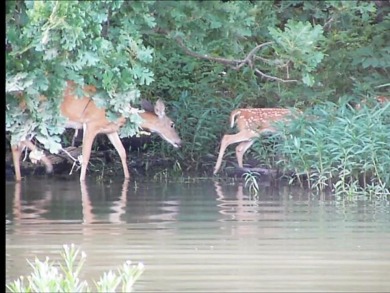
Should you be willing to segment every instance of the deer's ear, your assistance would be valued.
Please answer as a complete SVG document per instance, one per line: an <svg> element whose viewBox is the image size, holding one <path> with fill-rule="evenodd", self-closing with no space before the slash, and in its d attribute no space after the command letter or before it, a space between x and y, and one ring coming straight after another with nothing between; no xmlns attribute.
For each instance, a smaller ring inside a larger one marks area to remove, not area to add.
<svg viewBox="0 0 390 293"><path fill-rule="evenodd" d="M155 114L159 117L161 118L161 117L165 116L165 105L161 99L158 99L155 105L154 110Z"/></svg>

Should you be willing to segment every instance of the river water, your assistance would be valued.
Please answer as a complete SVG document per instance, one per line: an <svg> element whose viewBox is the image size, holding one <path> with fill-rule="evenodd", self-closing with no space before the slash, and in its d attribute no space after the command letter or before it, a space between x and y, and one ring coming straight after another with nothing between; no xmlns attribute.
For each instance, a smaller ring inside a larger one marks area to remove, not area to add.
<svg viewBox="0 0 390 293"><path fill-rule="evenodd" d="M27 178L22 183L6 182L6 283L32 272L26 261L37 257L42 260L47 256L57 261L63 244L74 244L88 255L81 275L93 289L93 280L97 280L105 271L114 270L127 260L144 263L145 271L134 286L133 292L337 292L343 291L358 292L390 292L390 205L388 199L340 199L328 194L317 195L302 189L282 186L277 189L262 185L257 196L250 195L248 189L238 182L218 182L211 180L191 180L175 183L147 183L122 181L106 183L97 182L90 179L83 185L77 181L54 178Z"/></svg>

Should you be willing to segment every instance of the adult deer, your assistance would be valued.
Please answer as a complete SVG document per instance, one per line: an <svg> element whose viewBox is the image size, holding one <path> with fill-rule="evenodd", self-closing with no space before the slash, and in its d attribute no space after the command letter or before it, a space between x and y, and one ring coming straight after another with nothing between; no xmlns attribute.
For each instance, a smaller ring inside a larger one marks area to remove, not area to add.
<svg viewBox="0 0 390 293"><path fill-rule="evenodd" d="M117 151L121 159L125 179L130 177L126 159L126 152L120 139L118 132L120 128L126 122L126 118L122 116L117 120L113 122L109 121L106 117L106 111L102 108L98 108L89 96L96 92L96 88L92 86L84 86L85 97L79 98L75 95L75 83L68 81L64 93L64 99L61 105L61 112L67 119L66 128L83 129L82 154L80 181L85 181L87 168L89 161L93 143L96 135L105 133ZM157 134L176 148L181 147L181 140L176 131L173 122L165 113L165 104L159 99L156 103L153 109L147 109L139 114L142 119L140 126L143 130ZM21 181L20 164L20 158L22 150L26 146L32 150L36 147L29 141L21 141L18 145L12 146L12 152L15 171L15 177L16 181ZM47 171L53 170L49 160L43 156L41 159L45 163Z"/></svg>
<svg viewBox="0 0 390 293"><path fill-rule="evenodd" d="M236 156L239 167L243 169L243 157L245 153L251 146L254 142L255 138L266 132L276 132L275 126L272 124L278 121L288 121L289 117L293 115L292 111L288 109L274 108L250 108L246 109L237 109L232 111L230 115L230 124L232 129L236 123L239 132L235 134L226 134L222 137L218 158L214 170L214 175L218 172L220 168L225 150L230 144L239 143L236 148Z"/></svg>

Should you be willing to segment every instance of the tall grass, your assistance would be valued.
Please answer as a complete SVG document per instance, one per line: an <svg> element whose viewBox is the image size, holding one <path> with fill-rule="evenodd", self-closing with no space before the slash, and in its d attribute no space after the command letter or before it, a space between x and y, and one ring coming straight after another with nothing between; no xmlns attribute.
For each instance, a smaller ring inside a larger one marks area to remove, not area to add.
<svg viewBox="0 0 390 293"><path fill-rule="evenodd" d="M280 145L279 150L284 158L278 162L286 170L295 170L296 178L301 182L304 177L310 188L322 190L331 188L336 194L349 196L358 193L379 196L389 194L390 182L390 103L382 107L378 106L371 109L367 108L357 111L350 107L339 107L335 104L329 103L324 106L318 106L305 113L301 118L294 121L289 125L282 126L285 138Z"/></svg>

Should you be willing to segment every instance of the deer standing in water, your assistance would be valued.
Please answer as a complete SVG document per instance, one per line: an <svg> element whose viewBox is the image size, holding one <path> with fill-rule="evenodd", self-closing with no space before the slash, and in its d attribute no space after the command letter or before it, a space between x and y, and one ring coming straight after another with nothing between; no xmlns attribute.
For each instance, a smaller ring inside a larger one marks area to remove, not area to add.
<svg viewBox="0 0 390 293"><path fill-rule="evenodd" d="M279 121L288 121L290 116L294 115L292 111L288 109L276 108L250 108L246 109L237 109L232 111L230 115L230 124L232 128L237 125L239 132L235 134L226 134L222 137L218 158L214 170L214 175L218 172L220 168L225 150L230 144L239 143L236 147L236 156L239 168L243 168L243 157L245 153L251 146L254 142L255 138L266 132L276 132L276 130L272 123Z"/></svg>
<svg viewBox="0 0 390 293"><path fill-rule="evenodd" d="M83 129L82 154L80 181L85 181L87 168L89 161L93 143L97 134L106 134L120 156L124 173L126 179L130 177L126 159L126 152L120 139L118 132L120 128L126 122L126 118L122 116L117 120L113 122L109 121L106 117L106 111L102 108L98 108L90 97L88 96L96 92L96 88L92 86L84 86L84 92L89 94L81 98L76 97L74 91L76 85L72 82L68 81L64 93L64 99L61 105L61 112L67 119L66 128ZM176 131L173 122L165 113L165 104L159 99L152 110L139 113L142 120L140 128L149 132L156 133L165 140L177 148L181 146L181 140ZM21 180L20 163L20 157L23 150L26 147L33 151L37 149L31 141L25 140L16 145L11 146L12 151L16 182ZM50 161L42 154L40 158L46 166L46 169L49 173L53 169ZM134 111L130 106L129 111Z"/></svg>

